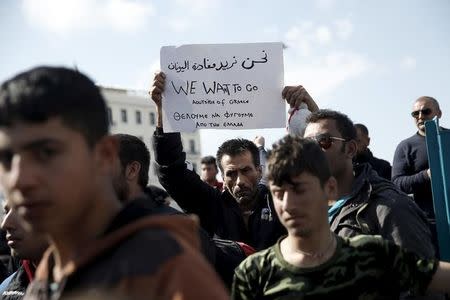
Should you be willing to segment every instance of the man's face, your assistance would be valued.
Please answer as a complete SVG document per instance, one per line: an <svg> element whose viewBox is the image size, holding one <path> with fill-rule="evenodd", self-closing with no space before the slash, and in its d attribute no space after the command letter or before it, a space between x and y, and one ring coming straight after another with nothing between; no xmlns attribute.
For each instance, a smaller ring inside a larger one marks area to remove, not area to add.
<svg viewBox="0 0 450 300"><path fill-rule="evenodd" d="M216 180L216 176L218 172L218 171L215 164L201 164L201 176L202 180L208 182L212 182Z"/></svg>
<svg viewBox="0 0 450 300"><path fill-rule="evenodd" d="M327 218L328 200L335 199L337 190L334 178L330 178L322 188L318 178L307 173L303 173L291 178L292 183L285 183L281 186L274 185L273 182L269 182L273 200L274 206L280 221L287 230L290 235L304 238L309 237L315 233L319 227L328 225Z"/></svg>
<svg viewBox="0 0 450 300"><path fill-rule="evenodd" d="M346 168L352 167L352 158L353 156L349 154L346 148L346 142L336 139L337 138L342 138L342 136L338 130L336 124L335 120L329 119L322 119L315 123L310 123L306 126L304 137L307 138L311 138L319 136L328 137L329 143L324 144L320 144L323 151L324 151L330 167L332 175L336 178L340 178Z"/></svg>
<svg viewBox="0 0 450 300"><path fill-rule="evenodd" d="M46 236L41 233L33 233L25 229L20 219L16 208L10 208L6 201L3 206L4 210L4 216L1 224L1 228L6 231L6 237L7 243L11 250L11 255L20 259L29 259L35 261L39 260L45 250L48 246L48 242Z"/></svg>
<svg viewBox="0 0 450 300"><path fill-rule="evenodd" d="M435 105L433 101L426 99L420 99L415 102L413 106L412 113L414 114L413 118L420 134L425 136L425 121L432 120L436 115L439 119L441 116L441 112Z"/></svg>
<svg viewBox="0 0 450 300"><path fill-rule="evenodd" d="M261 169L255 166L253 162L252 156L250 151L247 151L235 156L224 155L221 159L221 164L223 171L223 177L224 185L226 188L233 196L242 208L250 210L255 198L257 191L257 185L261 177Z"/></svg>
<svg viewBox="0 0 450 300"><path fill-rule="evenodd" d="M370 141L369 137L365 134L357 127L356 130L356 134L357 134L356 138L357 148L357 154L360 154L365 152L369 145Z"/></svg>
<svg viewBox="0 0 450 300"><path fill-rule="evenodd" d="M32 123L16 122L9 128L0 127L0 181L13 206L18 207L18 212L31 227L32 231L59 234L69 231L76 232L82 222L96 204L96 198L99 182L111 181L110 177L105 176L107 164L103 158L105 148L99 147L100 141L92 150L88 145L84 137L79 132L69 128L63 124L60 118L54 117L45 122L39 123Z"/></svg>

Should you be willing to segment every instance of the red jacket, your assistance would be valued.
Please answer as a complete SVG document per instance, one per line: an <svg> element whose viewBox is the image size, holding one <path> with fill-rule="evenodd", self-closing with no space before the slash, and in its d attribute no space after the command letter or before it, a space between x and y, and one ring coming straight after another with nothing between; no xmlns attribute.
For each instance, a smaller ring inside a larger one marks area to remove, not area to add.
<svg viewBox="0 0 450 300"><path fill-rule="evenodd" d="M94 241L83 249L64 271L64 277L62 281L57 283L52 282L52 273L55 248L50 247L44 255L42 260L37 269L34 282L29 286L25 299L59 299L68 295L75 295L83 299L88 295L98 299L228 299L224 286L199 252L198 225L192 218L184 216L153 216L141 218L117 229Z"/></svg>

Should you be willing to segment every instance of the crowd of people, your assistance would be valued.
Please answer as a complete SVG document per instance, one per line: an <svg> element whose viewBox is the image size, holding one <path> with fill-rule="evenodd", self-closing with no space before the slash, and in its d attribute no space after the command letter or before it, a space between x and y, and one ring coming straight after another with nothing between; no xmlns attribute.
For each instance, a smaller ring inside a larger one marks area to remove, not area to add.
<svg viewBox="0 0 450 300"><path fill-rule="evenodd" d="M25 71L4 82L0 89L0 185L2 189L5 215L1 225L11 252L0 289L1 299L230 299L321 299L339 297L350 299L443 299L450 290L450 264L439 260L429 169L426 152L424 122L442 114L437 99L422 96L414 102L412 114L418 129L416 134L400 143L395 153L392 169L388 162L375 157L369 149L370 139L367 127L362 124L354 124L346 114L329 109L320 109L303 86L286 86L280 95L291 108L289 132L266 152L264 137L258 136L252 141L240 138L225 140L215 155L202 158L200 175L188 167L179 132L164 133L162 107L166 76L162 72L155 74L149 95L156 107L157 125L153 137L154 160L158 178L163 190L149 185L150 151L139 138L126 133L110 134L106 103L94 82L79 71L65 68L44 66ZM181 211L168 206L169 197L179 205Z"/></svg>

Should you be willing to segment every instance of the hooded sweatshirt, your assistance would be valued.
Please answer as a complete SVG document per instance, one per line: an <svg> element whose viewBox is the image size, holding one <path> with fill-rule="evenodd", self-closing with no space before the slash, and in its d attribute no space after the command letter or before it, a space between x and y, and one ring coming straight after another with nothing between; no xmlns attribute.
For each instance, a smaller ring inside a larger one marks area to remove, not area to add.
<svg viewBox="0 0 450 300"><path fill-rule="evenodd" d="M42 260L37 269L34 282L30 284L24 299L65 299L69 296L80 299L228 299L225 289L217 276L199 252L198 228L197 221L191 217L183 216L137 216L139 212L131 212L125 208L114 220L104 235L82 248L63 271L63 279L57 283L53 278L52 273L54 265L55 248L51 247L45 253Z"/></svg>

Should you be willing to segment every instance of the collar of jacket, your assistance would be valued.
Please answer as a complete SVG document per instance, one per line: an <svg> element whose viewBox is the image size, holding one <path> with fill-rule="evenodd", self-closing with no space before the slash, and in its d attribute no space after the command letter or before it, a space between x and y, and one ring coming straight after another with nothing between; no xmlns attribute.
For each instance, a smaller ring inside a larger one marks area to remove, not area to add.
<svg viewBox="0 0 450 300"><path fill-rule="evenodd" d="M364 232L369 233L370 231L367 224L361 220L360 216L370 203L370 201L372 194L377 193L383 190L393 188L393 186L391 182L377 175L370 165L371 164L366 163L355 165L354 170L355 178L353 183L351 196L347 203L331 222L331 227L333 231L338 227L340 220L344 219L349 215L356 212L356 220L357 222Z"/></svg>
<svg viewBox="0 0 450 300"><path fill-rule="evenodd" d="M259 212L262 208L268 208L270 212L272 212L272 208L270 205L271 200L270 193L267 187L261 184L258 184L256 198L253 209L252 210L252 216L255 212ZM235 199L227 189L224 189L222 193L225 200L231 207L233 211L242 216L242 213L240 208L236 200Z"/></svg>
<svg viewBox="0 0 450 300"><path fill-rule="evenodd" d="M354 162L359 164L363 163L367 163L368 162L372 159L373 159L373 155L369 148L367 148L363 153L359 154L354 158Z"/></svg>
<svg viewBox="0 0 450 300"><path fill-rule="evenodd" d="M373 188L370 179L373 171L371 166L367 163L363 163L354 166L354 180L352 186L352 191L349 199L348 199L346 204L336 216L332 219L332 224L338 224L339 220L344 218L348 215L358 211L358 215L366 207L369 201ZM334 222L337 220L338 222Z"/></svg>

